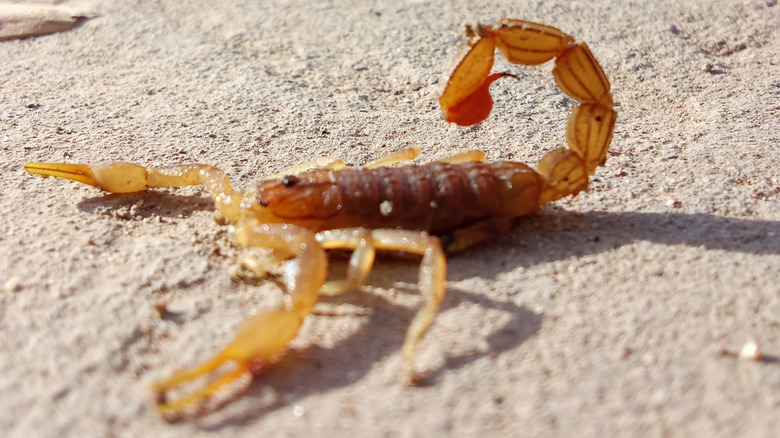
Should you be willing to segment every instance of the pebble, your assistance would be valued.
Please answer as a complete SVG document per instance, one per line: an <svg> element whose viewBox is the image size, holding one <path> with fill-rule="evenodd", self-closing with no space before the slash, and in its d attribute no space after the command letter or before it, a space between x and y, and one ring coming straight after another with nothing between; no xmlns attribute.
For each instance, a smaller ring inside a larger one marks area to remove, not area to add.
<svg viewBox="0 0 780 438"><path fill-rule="evenodd" d="M756 361L760 360L761 354L757 345L755 341L749 341L744 344L739 353L739 359L743 360Z"/></svg>
<svg viewBox="0 0 780 438"><path fill-rule="evenodd" d="M16 277L12 277L5 282L3 289L7 291L14 292L18 292L21 288L19 279Z"/></svg>

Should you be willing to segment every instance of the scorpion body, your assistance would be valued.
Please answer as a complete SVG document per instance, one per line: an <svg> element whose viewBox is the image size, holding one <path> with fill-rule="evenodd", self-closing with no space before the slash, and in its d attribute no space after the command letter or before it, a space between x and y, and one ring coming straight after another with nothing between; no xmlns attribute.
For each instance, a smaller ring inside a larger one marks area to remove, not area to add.
<svg viewBox="0 0 780 438"><path fill-rule="evenodd" d="M349 168L341 170L318 170L261 182L254 193L256 204L273 212L276 218L295 223L316 231L356 227L378 228L393 228L424 231L437 235L447 234L490 218L522 216L537 210L542 178L531 168L521 163L505 162L484 163L480 162L452 163L437 162L424 165L411 165L399 167Z"/></svg>
<svg viewBox="0 0 780 438"><path fill-rule="evenodd" d="M496 49L512 64L535 65L555 59L553 74L562 92L579 102L570 115L566 133L567 145L546 153L535 169L516 162L484 163L484 154L475 151L424 165L387 166L416 157L419 151L411 150L355 168L344 168L342 161L328 160L303 165L277 178L268 179L244 192L234 190L224 172L212 165L196 164L157 168L122 162L95 165L52 163L27 163L24 170L35 174L65 178L95 186L107 192L124 193L156 188L202 185L212 196L219 221L234 224L236 245L270 248L274 256L271 262L245 258L242 264L260 276L274 263L284 263L285 306L250 317L231 343L207 362L154 384L160 413L167 417L180 415L190 406L199 406L226 385L248 373L256 373L288 346L322 294L336 294L359 287L366 279L378 250L406 252L422 256L418 286L425 303L410 324L401 352L409 383L417 378L413 364L417 344L432 323L445 293L446 267L445 251L456 251L509 231L512 219L538 210L542 204L586 190L589 176L605 161L616 118L609 82L587 46L553 27L518 20L503 20L496 25L467 27L468 40L445 84L438 100L445 120L464 126L484 121L493 107L489 84L509 73L490 73ZM343 249L352 251L346 279L327 281L326 250ZM235 366L194 392L169 401L166 394L182 384L222 370L230 362Z"/></svg>

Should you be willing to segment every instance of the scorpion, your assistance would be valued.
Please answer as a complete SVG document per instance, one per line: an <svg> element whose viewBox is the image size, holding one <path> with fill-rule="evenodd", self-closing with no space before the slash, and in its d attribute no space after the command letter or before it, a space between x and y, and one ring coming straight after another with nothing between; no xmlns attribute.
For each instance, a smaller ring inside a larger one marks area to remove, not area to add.
<svg viewBox="0 0 780 438"><path fill-rule="evenodd" d="M587 46L552 26L505 18L497 24L466 26L467 41L462 47L451 74L445 80L438 100L445 120L465 127L486 120L494 104L488 88L494 81L510 73L491 73L495 49L512 64L537 65L554 59L553 77L563 93L580 103L570 113L566 133L568 147L557 148L544 155L535 170L525 164L507 161L487 163L481 151L472 151L422 165L403 164L421 152L410 148L358 167L346 167L342 160L328 159L305 163L242 192L233 189L224 171L207 164L189 164L166 167L149 167L123 162L100 164L28 163L23 167L29 173L78 181L112 193L131 193L148 189L203 185L213 200L218 222L233 224L235 245L271 249L272 258L262 261L247 257L243 264L260 277L276 264L282 264L282 284L287 298L281 307L249 317L230 344L209 360L154 384L157 408L163 417L178 415L207 401L227 385L248 374L255 375L288 347L321 295L336 295L362 286L379 251L403 252L422 256L418 286L424 302L409 326L401 351L407 383L415 383L414 357L419 342L431 325L445 295L446 255L510 231L513 219L538 211L541 205L586 190L589 177L605 160L616 118L609 81ZM345 279L328 281L326 250L352 250ZM211 375L216 378L170 401L168 394L183 384Z"/></svg>

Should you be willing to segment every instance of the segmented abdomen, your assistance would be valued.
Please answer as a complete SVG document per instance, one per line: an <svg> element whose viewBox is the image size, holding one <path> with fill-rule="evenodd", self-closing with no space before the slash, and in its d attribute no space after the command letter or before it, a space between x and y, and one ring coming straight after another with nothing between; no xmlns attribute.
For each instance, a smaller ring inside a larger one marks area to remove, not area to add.
<svg viewBox="0 0 780 438"><path fill-rule="evenodd" d="M383 167L375 169L347 168L336 173L341 202L340 216L354 218L356 225L374 228L387 227L426 230L436 234L447 233L488 217L505 215L506 211L501 201L499 185L507 183L501 179L502 169L508 165L515 167L515 163L473 163L458 164L435 163L422 166Z"/></svg>

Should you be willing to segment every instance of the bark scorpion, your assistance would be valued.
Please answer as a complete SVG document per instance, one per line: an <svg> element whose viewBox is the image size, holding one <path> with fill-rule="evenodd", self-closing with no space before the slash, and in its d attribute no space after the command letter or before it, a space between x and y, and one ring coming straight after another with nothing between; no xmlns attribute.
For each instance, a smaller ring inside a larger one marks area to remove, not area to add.
<svg viewBox="0 0 780 438"><path fill-rule="evenodd" d="M271 248L276 263L283 263L286 306L250 317L231 343L207 362L154 384L159 412L166 417L180 414L206 400L232 382L248 373L254 374L286 348L318 301L319 295L333 295L362 286L371 268L377 251L406 252L422 256L418 286L425 302L411 323L401 350L408 383L415 381L414 360L417 345L433 321L445 293L446 267L445 253L457 251L509 231L513 218L536 212L542 204L586 190L589 176L605 161L616 117L608 79L586 45L553 27L519 20L504 19L495 25L466 26L467 39L438 99L446 121L468 126L484 120L492 110L491 83L509 73L491 73L495 49L512 64L537 65L555 59L553 75L562 92L580 103L571 113L566 132L568 146L552 150L542 158L536 169L516 162L485 162L485 155L477 150L424 165L391 166L416 157L419 151L411 148L353 169L336 159L307 163L275 178L266 179L244 192L234 190L224 172L210 165L196 164L156 168L121 162L96 165L51 163L27 163L24 168L29 173L75 180L115 194L149 189L201 185L211 194L218 218L234 225L236 245ZM326 250L352 250L346 279L326 281L327 265ZM183 384L221 371L218 378L177 399L168 400L167 393ZM264 274L271 264L249 259L244 264L258 275ZM221 370L229 362L234 367Z"/></svg>

